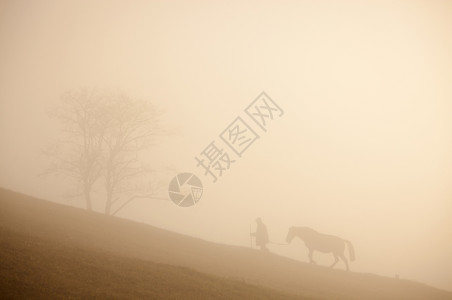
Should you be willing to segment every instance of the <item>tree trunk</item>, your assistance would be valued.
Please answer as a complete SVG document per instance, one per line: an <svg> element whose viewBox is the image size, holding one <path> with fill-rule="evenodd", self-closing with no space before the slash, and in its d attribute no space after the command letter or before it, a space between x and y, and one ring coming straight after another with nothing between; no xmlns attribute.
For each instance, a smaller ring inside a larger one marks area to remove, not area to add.
<svg viewBox="0 0 452 300"><path fill-rule="evenodd" d="M113 193L113 188L111 187L110 186L107 190L107 196L105 208L105 214L110 216L111 212ZM109 180L108 181L109 183Z"/></svg>
<svg viewBox="0 0 452 300"><path fill-rule="evenodd" d="M105 208L105 213L106 215L110 215L111 213L111 198L109 197L108 196Z"/></svg>
<svg viewBox="0 0 452 300"><path fill-rule="evenodd" d="M84 194L86 202L86 209L90 211L92 211L91 199L90 196L90 189L89 187L85 185L84 190Z"/></svg>

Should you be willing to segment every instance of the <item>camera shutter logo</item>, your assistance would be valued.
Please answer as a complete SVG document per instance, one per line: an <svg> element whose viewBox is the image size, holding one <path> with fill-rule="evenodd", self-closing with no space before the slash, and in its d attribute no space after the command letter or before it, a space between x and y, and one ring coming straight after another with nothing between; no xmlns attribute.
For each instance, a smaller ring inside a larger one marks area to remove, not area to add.
<svg viewBox="0 0 452 300"><path fill-rule="evenodd" d="M202 195L203 191L203 187L200 179L195 175L191 173L180 173L171 180L169 186L168 190L170 199L177 205L183 207L187 207L195 205L200 199Z"/></svg>

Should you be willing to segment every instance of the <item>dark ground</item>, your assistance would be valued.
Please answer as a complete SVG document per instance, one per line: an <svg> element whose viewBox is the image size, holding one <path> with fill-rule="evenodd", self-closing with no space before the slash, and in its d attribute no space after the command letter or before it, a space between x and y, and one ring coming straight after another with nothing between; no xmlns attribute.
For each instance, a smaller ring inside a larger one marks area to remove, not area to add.
<svg viewBox="0 0 452 300"><path fill-rule="evenodd" d="M2 299L59 298L100 298L195 299L430 299L452 299L452 293L414 282L315 266L267 253L262 253L251 249L217 244L186 236L138 223L61 205L0 189L0 294Z"/></svg>

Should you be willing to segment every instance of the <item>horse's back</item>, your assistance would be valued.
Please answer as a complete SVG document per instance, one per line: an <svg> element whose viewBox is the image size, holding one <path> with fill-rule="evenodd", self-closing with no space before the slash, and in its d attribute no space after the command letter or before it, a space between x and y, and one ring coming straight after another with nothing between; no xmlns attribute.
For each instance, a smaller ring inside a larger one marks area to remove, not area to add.
<svg viewBox="0 0 452 300"><path fill-rule="evenodd" d="M327 253L330 252L339 252L337 253L343 252L345 247L343 239L337 236L318 233L317 237L314 238L311 242L312 246L318 251Z"/></svg>

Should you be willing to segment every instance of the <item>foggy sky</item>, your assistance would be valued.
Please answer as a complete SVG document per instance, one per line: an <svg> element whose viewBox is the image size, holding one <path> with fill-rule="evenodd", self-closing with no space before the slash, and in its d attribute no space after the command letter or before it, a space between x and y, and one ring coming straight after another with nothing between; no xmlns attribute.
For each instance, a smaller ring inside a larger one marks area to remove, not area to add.
<svg viewBox="0 0 452 300"><path fill-rule="evenodd" d="M152 164L169 166L177 172L195 172L206 186L201 201L192 208L180 208L167 201L138 200L121 212L119 216L216 242L250 247L249 230L258 215L268 226L271 241L282 242L290 225L307 226L351 240L355 247L358 259L350 265L352 270L411 279L452 290L452 55L452 3L447 1L329 1L238 1L232 2L198 1L2 1L0 8L0 186L70 205L82 205L78 199L61 197L65 190L56 179L37 177L47 164L41 153L48 142L58 137L58 127L46 113L65 91L83 86L122 90L135 97L151 101L166 112L161 122L176 133L164 138L143 157ZM213 140L220 142L219 135L264 90L286 113L270 124L266 133L259 131L260 137L215 184L196 165L195 157ZM300 242L287 246L269 245L272 252L307 261L307 248ZM316 253L319 263L329 264L333 257Z"/></svg>

